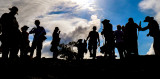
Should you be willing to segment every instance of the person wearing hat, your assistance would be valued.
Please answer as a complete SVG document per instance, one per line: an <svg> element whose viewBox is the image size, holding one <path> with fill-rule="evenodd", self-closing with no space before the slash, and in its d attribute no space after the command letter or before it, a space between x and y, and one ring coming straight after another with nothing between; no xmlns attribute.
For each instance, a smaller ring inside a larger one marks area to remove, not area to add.
<svg viewBox="0 0 160 79"><path fill-rule="evenodd" d="M104 57L106 58L110 57L109 58L113 59L112 58L114 59L115 57L114 48L115 48L114 44L115 46L114 37L113 32L114 34L113 30L113 27L111 23L108 23L111 21L106 19L102 21L103 27L103 29L101 33L105 38L105 45L103 45L107 47L106 48L104 52ZM109 55L110 56L108 56L108 55Z"/></svg>
<svg viewBox="0 0 160 79"><path fill-rule="evenodd" d="M23 58L27 58L27 54L28 54L30 46L29 45L29 41L30 43L29 38L29 33L27 31L29 27L25 25L22 27L21 27L22 41L20 50L21 52L20 53L20 57Z"/></svg>
<svg viewBox="0 0 160 79"><path fill-rule="evenodd" d="M77 46L78 50L77 59L79 60L83 59L84 49L84 45L82 41L84 40L82 39L78 39L76 46Z"/></svg>
<svg viewBox="0 0 160 79"><path fill-rule="evenodd" d="M148 25L147 26L140 29L141 31L145 31L145 30L149 29L149 33L146 35L149 36L153 37L154 41L153 40L153 45L154 51L156 56L160 56L160 38L159 25L157 21L153 19L155 18L148 16L146 16L144 22L148 22Z"/></svg>
<svg viewBox="0 0 160 79"><path fill-rule="evenodd" d="M2 43L2 50L3 48L2 53L2 58L8 58L9 53L10 51L10 58L16 58L18 57L17 53L18 55L19 45L20 47L20 42L21 34L19 29L19 25L17 21L15 16L18 12L18 8L15 6L11 7L13 8L9 8L10 12L9 13L5 13L1 16L0 21L0 23L2 27L2 38L3 36Z"/></svg>

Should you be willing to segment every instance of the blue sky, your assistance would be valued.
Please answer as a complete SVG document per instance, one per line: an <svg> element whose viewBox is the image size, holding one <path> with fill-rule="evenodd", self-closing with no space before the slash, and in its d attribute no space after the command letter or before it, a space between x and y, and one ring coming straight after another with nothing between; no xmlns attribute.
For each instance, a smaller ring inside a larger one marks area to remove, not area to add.
<svg viewBox="0 0 160 79"><path fill-rule="evenodd" d="M105 18L110 20L110 23L113 24L113 29L116 30L116 25L121 24L119 25L124 25L128 22L128 18L132 17L134 19L135 23L139 24L140 21L142 21L142 27L146 26L148 24L143 22L143 21L147 15L153 16L150 14L148 14L141 11L139 7L139 3L142 1L138 0L99 0L97 1L98 6L102 8L103 9L102 12L102 17L101 15L102 19L101 20L105 19ZM151 37L146 37L146 35L148 32L149 31L145 31L143 32L139 32L138 41L139 47L138 45L139 49L139 53L140 55L144 55L148 52L153 40L152 39ZM101 29L100 30L101 32Z"/></svg>
<svg viewBox="0 0 160 79"><path fill-rule="evenodd" d="M17 6L19 9L19 15L16 15L18 21L21 28L23 25L27 25L31 28L28 29L31 30L34 26L35 28L34 21L34 20L39 19L41 22L41 26L43 26L47 31L47 35L46 35L48 39L44 42L44 45L42 51L42 55L45 57L51 57L52 55L53 54L49 51L50 45L50 41L52 40L51 36L55 27L59 27L61 31L60 37L62 38L62 42L65 42L76 41L81 38L84 39L86 38L90 30L92 30L92 26L97 26L100 33L102 30L102 26L101 21L105 19L109 19L111 24L113 25L113 30L117 30L116 29L117 24L124 25L128 22L128 18L132 17L134 19L135 23L139 24L140 21L142 21L142 27L144 27L148 24L143 22L146 16L154 16L159 22L160 20L160 10L159 5L160 1L154 0L44 0L34 0L30 1L26 0L17 0L13 1L9 0L2 0L0 4L0 16L4 13L10 11L7 9L13 6ZM138 40L139 48L139 53L140 55L144 55L148 52L151 47L151 46L153 39L150 37L146 37L148 30L143 32L139 32ZM32 40L34 35L30 35L30 40Z"/></svg>

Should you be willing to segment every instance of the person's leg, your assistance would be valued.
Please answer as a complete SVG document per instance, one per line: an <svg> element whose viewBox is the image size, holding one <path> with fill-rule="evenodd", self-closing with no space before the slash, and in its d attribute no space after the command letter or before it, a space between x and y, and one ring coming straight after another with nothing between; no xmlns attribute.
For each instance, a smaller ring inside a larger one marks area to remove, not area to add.
<svg viewBox="0 0 160 79"><path fill-rule="evenodd" d="M30 58L33 58L34 50L36 47L36 41L34 41L33 40L32 45L30 49Z"/></svg>
<svg viewBox="0 0 160 79"><path fill-rule="evenodd" d="M82 50L80 53L80 58L82 61L84 53Z"/></svg>
<svg viewBox="0 0 160 79"><path fill-rule="evenodd" d="M111 58L112 60L113 56L113 50L114 52L113 47L111 42L113 41L108 41L107 46L108 50L107 48L107 53L109 54L109 58Z"/></svg>
<svg viewBox="0 0 160 79"><path fill-rule="evenodd" d="M20 49L20 58L24 58L24 54L26 50L25 49L23 44Z"/></svg>
<svg viewBox="0 0 160 79"><path fill-rule="evenodd" d="M6 36L3 36L2 39L1 43L2 41L2 46L1 44L2 48L2 57L3 59L7 59L8 58L9 50L9 44L10 46L9 42L10 41L8 41Z"/></svg>
<svg viewBox="0 0 160 79"><path fill-rule="evenodd" d="M90 44L89 43L88 48L90 53L90 57L93 57L92 49L92 45Z"/></svg>
<svg viewBox="0 0 160 79"><path fill-rule="evenodd" d="M97 58L96 57L97 45L95 45L97 44L93 45L93 59Z"/></svg>
<svg viewBox="0 0 160 79"><path fill-rule="evenodd" d="M119 53L120 59L123 59L124 58L123 54L123 50L119 47L117 48Z"/></svg>
<svg viewBox="0 0 160 79"><path fill-rule="evenodd" d="M137 56L138 56L138 45L137 40L135 40L133 50L134 55Z"/></svg>
<svg viewBox="0 0 160 79"><path fill-rule="evenodd" d="M3 59L7 59L8 57L9 51L9 47L6 45L2 43L2 57Z"/></svg>
<svg viewBox="0 0 160 79"><path fill-rule="evenodd" d="M127 41L126 46L126 57L129 58L130 58L132 51L132 46L133 48L132 43L129 42L131 41Z"/></svg>
<svg viewBox="0 0 160 79"><path fill-rule="evenodd" d="M123 43L119 43L117 46L118 51L120 56L120 59L124 59L124 49L123 51L124 47L123 49Z"/></svg>
<svg viewBox="0 0 160 79"><path fill-rule="evenodd" d="M153 46L155 53L156 56L160 56L160 39L158 37L154 37Z"/></svg>
<svg viewBox="0 0 160 79"><path fill-rule="evenodd" d="M37 51L36 56L37 58L41 58L41 53L43 42L38 42L37 45Z"/></svg>
<svg viewBox="0 0 160 79"><path fill-rule="evenodd" d="M57 59L58 54L58 50L57 46L54 46L53 51L53 59Z"/></svg>
<svg viewBox="0 0 160 79"><path fill-rule="evenodd" d="M17 46L10 48L10 58L18 58L18 55L19 47Z"/></svg>

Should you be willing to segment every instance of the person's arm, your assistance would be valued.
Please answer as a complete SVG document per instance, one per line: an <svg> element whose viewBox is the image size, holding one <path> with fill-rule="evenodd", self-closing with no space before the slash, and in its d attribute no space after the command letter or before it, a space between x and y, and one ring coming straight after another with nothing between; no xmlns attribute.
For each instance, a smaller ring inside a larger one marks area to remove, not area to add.
<svg viewBox="0 0 160 79"><path fill-rule="evenodd" d="M42 35L46 35L46 32L44 28L42 27L40 28L44 29L42 31Z"/></svg>
<svg viewBox="0 0 160 79"><path fill-rule="evenodd" d="M150 28L148 27L150 26L147 26L143 28L140 26L138 29L138 31L144 31ZM151 34L149 33L146 35L149 36Z"/></svg>
<svg viewBox="0 0 160 79"><path fill-rule="evenodd" d="M0 35L2 32L2 26L0 22Z"/></svg>
<svg viewBox="0 0 160 79"><path fill-rule="evenodd" d="M6 19L7 15L5 12L0 18L0 34L2 31L2 26L4 23Z"/></svg>
<svg viewBox="0 0 160 79"><path fill-rule="evenodd" d="M90 32L86 40L87 41L89 39L90 35Z"/></svg>
<svg viewBox="0 0 160 79"><path fill-rule="evenodd" d="M29 33L30 34L31 34L35 33L35 29L37 28L32 28L31 32L30 30Z"/></svg>
<svg viewBox="0 0 160 79"><path fill-rule="evenodd" d="M2 28L1 19L0 17L0 34L2 32Z"/></svg>
<svg viewBox="0 0 160 79"><path fill-rule="evenodd" d="M90 39L89 38L89 36L88 36L86 40Z"/></svg>
<svg viewBox="0 0 160 79"><path fill-rule="evenodd" d="M113 37L115 41L116 39L117 32L115 31L113 31Z"/></svg>
<svg viewBox="0 0 160 79"><path fill-rule="evenodd" d="M101 35L104 35L104 28L101 33Z"/></svg>
<svg viewBox="0 0 160 79"><path fill-rule="evenodd" d="M141 31L144 31L150 28L148 27L150 26L147 26L143 28L138 29Z"/></svg>
<svg viewBox="0 0 160 79"><path fill-rule="evenodd" d="M58 31L58 33L59 35L61 31Z"/></svg>
<svg viewBox="0 0 160 79"><path fill-rule="evenodd" d="M97 40L98 38L98 46L100 46L100 42L99 35L97 32L98 36Z"/></svg>
<svg viewBox="0 0 160 79"><path fill-rule="evenodd" d="M46 32L44 28L43 36L44 35L46 35Z"/></svg>

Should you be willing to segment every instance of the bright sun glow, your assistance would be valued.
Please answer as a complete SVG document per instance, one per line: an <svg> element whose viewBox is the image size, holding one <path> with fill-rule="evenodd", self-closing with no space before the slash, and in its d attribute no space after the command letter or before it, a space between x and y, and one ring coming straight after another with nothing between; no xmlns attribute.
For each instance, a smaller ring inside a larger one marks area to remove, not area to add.
<svg viewBox="0 0 160 79"><path fill-rule="evenodd" d="M90 0L73 0L71 1L78 3L76 4L85 5L91 2L90 1ZM93 0L91 0L91 1L92 1Z"/></svg>
<svg viewBox="0 0 160 79"><path fill-rule="evenodd" d="M82 9L88 9L92 11L94 11L94 9L93 5L95 4L95 0L72 0L70 1L74 2L80 6L81 6Z"/></svg>

